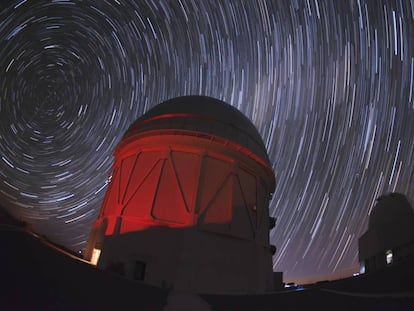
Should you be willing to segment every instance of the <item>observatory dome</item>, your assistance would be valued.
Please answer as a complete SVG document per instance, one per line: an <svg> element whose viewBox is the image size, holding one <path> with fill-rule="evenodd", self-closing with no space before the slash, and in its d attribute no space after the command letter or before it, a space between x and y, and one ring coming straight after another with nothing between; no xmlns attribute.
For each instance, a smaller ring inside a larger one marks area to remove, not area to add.
<svg viewBox="0 0 414 311"><path fill-rule="evenodd" d="M193 95L174 98L163 102L151 109L132 124L125 134L119 146L120 148L134 138L137 134L141 134L150 131L168 129L182 130L182 132L189 131L208 134L223 138L225 140L229 140L245 148L256 155L269 166L271 167L266 148L260 134L256 128L250 120L238 110L232 106L220 100L205 96L197 96Z"/></svg>
<svg viewBox="0 0 414 311"><path fill-rule="evenodd" d="M400 193L391 193L380 196L377 200L376 205L374 206L369 218L368 230L359 238L359 259L361 266L361 271L366 272L370 272L379 270L394 263L400 262L414 255L414 212L409 201L406 196Z"/></svg>
<svg viewBox="0 0 414 311"><path fill-rule="evenodd" d="M92 228L84 257L101 268L121 274L129 278L160 287L203 293L248 292L264 292L275 288L272 266L272 257L276 250L269 240L269 232L275 225L275 219L269 215L269 202L275 189L275 176L260 134L247 117L227 103L206 96L186 96L168 100L151 109L131 125L116 148L114 154L115 159L110 179L101 210Z"/></svg>
<svg viewBox="0 0 414 311"><path fill-rule="evenodd" d="M405 195L398 193L389 193L391 194L380 196L377 200L377 202L373 209L369 219L369 229L379 228L386 225L389 226L400 226L401 223L406 223L407 219L414 223L414 212L408 200Z"/></svg>

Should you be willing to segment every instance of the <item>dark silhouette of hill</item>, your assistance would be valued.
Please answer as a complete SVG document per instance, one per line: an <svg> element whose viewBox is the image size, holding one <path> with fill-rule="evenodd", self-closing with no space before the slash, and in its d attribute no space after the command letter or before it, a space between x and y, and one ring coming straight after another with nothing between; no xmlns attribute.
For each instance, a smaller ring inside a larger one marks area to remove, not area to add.
<svg viewBox="0 0 414 311"><path fill-rule="evenodd" d="M4 206L0 205L0 224L4 225L8 225L22 228L26 228L28 225L26 222L19 220L12 216L7 210Z"/></svg>
<svg viewBox="0 0 414 311"><path fill-rule="evenodd" d="M94 268L88 264L74 259L49 247L26 232L22 231L1 230L0 235L0 241L3 246L2 257L0 262L2 290L0 294L1 302L0 309L6 310L129 310L134 305L142 310L160 310L166 301L167 293L149 286L129 281L117 276Z"/></svg>

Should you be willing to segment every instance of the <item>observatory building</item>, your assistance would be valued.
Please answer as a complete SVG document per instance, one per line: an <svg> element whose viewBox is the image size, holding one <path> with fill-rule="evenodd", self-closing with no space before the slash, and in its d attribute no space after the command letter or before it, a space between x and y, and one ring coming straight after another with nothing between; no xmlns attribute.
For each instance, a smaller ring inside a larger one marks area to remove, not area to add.
<svg viewBox="0 0 414 311"><path fill-rule="evenodd" d="M405 195L398 193L391 193L379 197L370 215L369 219L368 230L359 238L359 259L361 267L361 272L366 273L374 272L382 269L388 266L394 265L409 259L414 259L414 212L410 204Z"/></svg>
<svg viewBox="0 0 414 311"><path fill-rule="evenodd" d="M276 250L274 246L269 244L269 231L275 226L275 219L269 216L269 201L275 188L275 177L262 139L254 125L240 112L230 105L214 98L202 96L184 96L165 101L150 110L130 126L114 152L115 159L111 178L101 210L93 226L84 256L100 268L113 271L131 279L138 280L155 286L190 292L218 294L235 293L261 293L273 290L275 286L275 279L272 267L272 256Z"/></svg>

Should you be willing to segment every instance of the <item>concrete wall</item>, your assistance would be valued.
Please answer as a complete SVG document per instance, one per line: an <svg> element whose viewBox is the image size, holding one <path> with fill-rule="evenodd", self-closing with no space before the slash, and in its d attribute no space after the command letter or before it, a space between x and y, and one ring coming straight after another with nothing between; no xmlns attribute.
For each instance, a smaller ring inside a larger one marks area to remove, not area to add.
<svg viewBox="0 0 414 311"><path fill-rule="evenodd" d="M145 271L144 282L159 287L173 288L177 290L202 293L252 293L269 291L274 289L271 259L269 255L269 249L254 242L238 239L195 227L180 228L153 227L147 230L119 235L106 237L103 243L103 248L98 267L108 270L122 262L126 278L134 279L134 271L136 260L145 264Z"/></svg>

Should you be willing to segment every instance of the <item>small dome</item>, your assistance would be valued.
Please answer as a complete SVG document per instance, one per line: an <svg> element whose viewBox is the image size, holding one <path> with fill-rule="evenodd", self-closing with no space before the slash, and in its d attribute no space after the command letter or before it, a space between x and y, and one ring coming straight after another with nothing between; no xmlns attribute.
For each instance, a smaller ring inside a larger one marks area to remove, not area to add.
<svg viewBox="0 0 414 311"><path fill-rule="evenodd" d="M405 223L409 220L414 224L414 212L406 196L400 193L391 193L379 197L375 206L369 218L369 229L377 228L381 227L385 225L391 225L395 226L402 222Z"/></svg>
<svg viewBox="0 0 414 311"><path fill-rule="evenodd" d="M220 100L205 96L182 96L165 101L154 107L147 112L133 123L126 132L122 140L120 145L139 133L147 132L155 130L185 130L208 134L226 139L238 144L254 153L266 162L271 167L266 148L259 132L250 120L238 110L232 106Z"/></svg>

